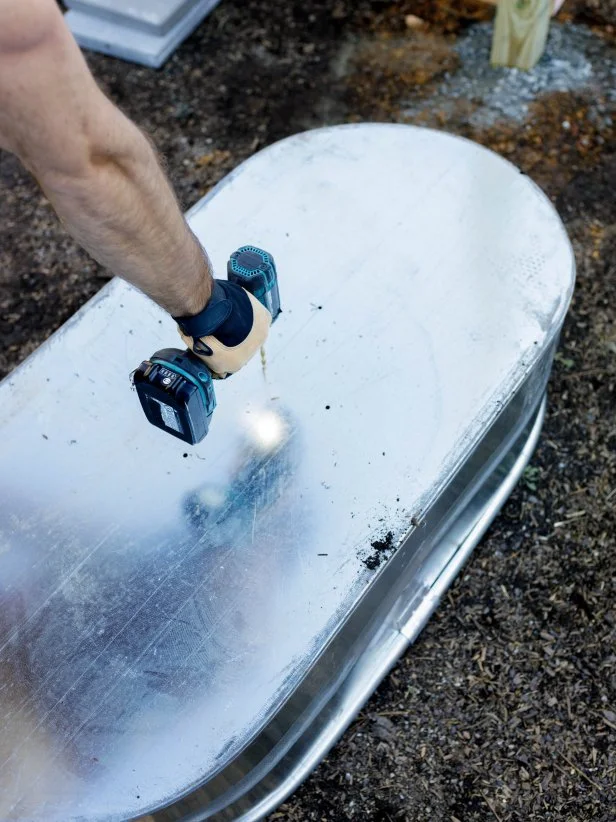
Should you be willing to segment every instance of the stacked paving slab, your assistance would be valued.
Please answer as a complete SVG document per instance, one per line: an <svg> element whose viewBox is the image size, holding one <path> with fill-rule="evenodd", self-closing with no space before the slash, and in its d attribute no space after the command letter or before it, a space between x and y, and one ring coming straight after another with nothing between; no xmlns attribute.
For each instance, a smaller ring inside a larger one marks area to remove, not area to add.
<svg viewBox="0 0 616 822"><path fill-rule="evenodd" d="M78 43L83 47L155 68L160 67L179 45L221 0L127 0L63 0L69 9L65 18Z"/></svg>

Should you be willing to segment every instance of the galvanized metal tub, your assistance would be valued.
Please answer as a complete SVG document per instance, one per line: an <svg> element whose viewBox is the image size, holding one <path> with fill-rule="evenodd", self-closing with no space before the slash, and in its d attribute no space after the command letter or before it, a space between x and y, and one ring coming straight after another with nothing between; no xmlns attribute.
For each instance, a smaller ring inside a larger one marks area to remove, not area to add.
<svg viewBox="0 0 616 822"><path fill-rule="evenodd" d="M239 376L217 385L218 407L208 438L194 450L146 424L127 377L140 359L176 338L172 321L135 290L114 280L0 386L0 708L4 717L0 748L0 818L14 820L123 820L150 813L154 819L255 820L274 808L324 755L398 656L413 640L522 473L539 435L547 378L573 286L573 257L562 224L545 195L512 165L477 145L448 135L407 126L361 125L311 131L272 146L242 165L189 212L189 221L222 273L229 252L248 242L269 249L278 261L284 312L273 328L263 362L253 361Z"/></svg>

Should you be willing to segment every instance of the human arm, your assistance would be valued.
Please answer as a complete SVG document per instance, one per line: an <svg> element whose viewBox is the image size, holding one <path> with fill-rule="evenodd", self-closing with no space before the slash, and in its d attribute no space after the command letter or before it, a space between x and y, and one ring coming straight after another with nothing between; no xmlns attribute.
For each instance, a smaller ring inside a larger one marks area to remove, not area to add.
<svg viewBox="0 0 616 822"><path fill-rule="evenodd" d="M96 259L113 273L130 281L176 317L199 313L208 300L213 285L210 265L206 255L184 219L172 189L148 139L99 89L54 0L0 0L0 147L13 152L35 176L67 230Z"/></svg>

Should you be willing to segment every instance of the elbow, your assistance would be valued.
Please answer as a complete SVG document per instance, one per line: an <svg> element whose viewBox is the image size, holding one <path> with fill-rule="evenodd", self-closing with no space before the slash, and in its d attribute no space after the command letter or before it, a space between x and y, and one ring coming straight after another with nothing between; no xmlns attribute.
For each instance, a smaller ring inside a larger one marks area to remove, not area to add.
<svg viewBox="0 0 616 822"><path fill-rule="evenodd" d="M131 181L131 163L121 156L103 151L85 138L75 145L73 151L61 164L53 165L49 163L32 170L40 185L52 202L60 200L70 200L75 203L90 204L93 199L106 197L110 191L117 191Z"/></svg>
<svg viewBox="0 0 616 822"><path fill-rule="evenodd" d="M33 164L32 171L45 189L62 193L67 191L76 192L122 185L133 180L138 173L148 155L143 149L145 138L135 126L123 117L101 93L96 90L100 97L91 117L82 116L75 125L64 151L50 152L38 158L39 162Z"/></svg>
<svg viewBox="0 0 616 822"><path fill-rule="evenodd" d="M60 194L87 188L97 173L97 164L93 156L92 150L86 135L73 132L65 142L64 151L60 147L53 146L46 150L37 143L31 145L26 138L12 149L23 164L37 180L46 193L56 192Z"/></svg>
<svg viewBox="0 0 616 822"><path fill-rule="evenodd" d="M114 174L114 163L101 163L85 149L79 158L73 155L72 162L67 162L57 166L47 164L37 167L33 164L31 170L48 197L52 200L69 198L75 202L86 201L90 199L93 191L98 191L103 186L108 178Z"/></svg>

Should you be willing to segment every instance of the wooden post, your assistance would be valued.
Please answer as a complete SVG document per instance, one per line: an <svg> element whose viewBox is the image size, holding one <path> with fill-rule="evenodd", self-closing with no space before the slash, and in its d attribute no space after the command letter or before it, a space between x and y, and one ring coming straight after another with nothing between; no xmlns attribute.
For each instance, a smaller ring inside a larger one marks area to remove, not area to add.
<svg viewBox="0 0 616 822"><path fill-rule="evenodd" d="M491 55L491 64L497 66L509 66L527 70L532 68L542 55L547 37L550 17L555 5L554 0L498 0ZM558 8L563 3L557 3Z"/></svg>

